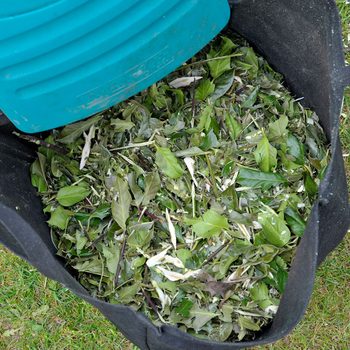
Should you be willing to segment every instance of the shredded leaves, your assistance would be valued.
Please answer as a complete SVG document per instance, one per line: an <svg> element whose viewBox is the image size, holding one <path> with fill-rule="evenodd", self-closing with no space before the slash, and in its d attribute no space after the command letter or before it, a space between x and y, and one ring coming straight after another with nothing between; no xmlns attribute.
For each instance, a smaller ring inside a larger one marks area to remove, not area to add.
<svg viewBox="0 0 350 350"><path fill-rule="evenodd" d="M39 148L38 157L31 169L32 182L42 197L57 252L77 273L77 279L95 297L111 303L125 304L147 315L156 324L168 323L198 337L221 341L234 341L253 338L257 332L270 323L277 311L297 245L304 233L312 205L317 196L318 186L327 169L329 154L326 140L315 113L302 107L281 84L282 78L241 39L224 37L216 40L189 62L168 77L136 96L97 116L52 132L46 142L62 147Z"/></svg>

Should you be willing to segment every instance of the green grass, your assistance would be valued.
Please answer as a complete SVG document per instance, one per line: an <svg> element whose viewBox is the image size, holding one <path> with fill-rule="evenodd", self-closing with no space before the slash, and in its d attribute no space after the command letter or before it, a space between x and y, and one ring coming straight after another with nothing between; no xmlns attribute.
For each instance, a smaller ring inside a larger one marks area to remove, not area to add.
<svg viewBox="0 0 350 350"><path fill-rule="evenodd" d="M44 277L28 264L1 247L0 252L0 305L1 309L0 324L0 350L14 349L49 350L108 349L127 349L128 343L112 325L95 309L75 296L68 290L57 283Z"/></svg>
<svg viewBox="0 0 350 350"><path fill-rule="evenodd" d="M133 349L132 345L126 341L123 337L101 314L89 305L55 282L48 280L39 274L35 269L0 246L0 350L64 350L99 349L103 350L114 349ZM314 292L304 320L297 327L291 335L277 343L260 349L287 350L345 350L350 349L350 261L349 257L350 247L350 237L349 233L344 241L327 259L318 271ZM344 155L350 153L350 89L346 95L342 120L341 136L344 148ZM338 1L342 16L344 31L344 37L347 42L350 32L350 5L345 5L345 0ZM350 177L350 157L346 156L347 171ZM350 50L346 55L350 63Z"/></svg>
<svg viewBox="0 0 350 350"><path fill-rule="evenodd" d="M337 0L338 6L340 11L343 24L343 29L344 45L346 58L348 63L350 63L350 11L350 5L346 3L346 0Z"/></svg>

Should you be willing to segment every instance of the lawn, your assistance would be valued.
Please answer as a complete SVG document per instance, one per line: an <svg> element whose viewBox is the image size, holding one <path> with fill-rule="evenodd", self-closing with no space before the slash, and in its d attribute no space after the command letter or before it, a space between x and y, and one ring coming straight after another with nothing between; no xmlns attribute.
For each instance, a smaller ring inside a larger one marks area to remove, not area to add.
<svg viewBox="0 0 350 350"><path fill-rule="evenodd" d="M17 350L28 349L32 350L51 349L69 350L92 349L129 349L133 348L107 320L89 305L74 296L70 291L53 281L47 279L38 273L35 269L0 246L0 305L1 309L0 324L0 349L9 350ZM349 257L350 247L350 237L349 233L343 243L328 258L318 271L314 293L305 318L290 336L275 344L258 349L329 350L343 350L350 349L350 261ZM350 177L350 159L349 155L350 147L350 90L348 90L344 105L341 133L348 173ZM338 1L344 24L344 36L346 44L347 56L350 64L350 5L346 5L346 0Z"/></svg>

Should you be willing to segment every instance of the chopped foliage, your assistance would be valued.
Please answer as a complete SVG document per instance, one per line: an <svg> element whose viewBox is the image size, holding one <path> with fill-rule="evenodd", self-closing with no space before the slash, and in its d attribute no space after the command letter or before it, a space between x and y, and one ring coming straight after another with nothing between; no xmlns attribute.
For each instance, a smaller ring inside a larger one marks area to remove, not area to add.
<svg viewBox="0 0 350 350"><path fill-rule="evenodd" d="M281 76L273 71L268 64L240 39L221 38L167 78L131 99L94 118L52 132L46 142L65 145L67 154L57 154L54 149L39 148L39 159L32 165L32 182L41 194L52 230L52 238L58 252L77 273L78 280L94 296L110 302L127 304L150 317L156 324L170 323L193 335L220 341L233 341L254 338L254 334L270 322L277 310L280 297L285 287L289 267L317 194L319 183L326 170L329 158L326 140L315 113L302 107L281 84Z"/></svg>

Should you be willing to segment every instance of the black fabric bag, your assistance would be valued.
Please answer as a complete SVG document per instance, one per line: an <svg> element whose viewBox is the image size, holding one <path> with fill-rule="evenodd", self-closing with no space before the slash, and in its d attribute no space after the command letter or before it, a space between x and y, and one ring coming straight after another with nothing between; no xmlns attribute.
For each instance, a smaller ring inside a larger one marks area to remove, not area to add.
<svg viewBox="0 0 350 350"><path fill-rule="evenodd" d="M350 68L345 66L343 51L339 16L334 0L232 0L233 14L230 26L249 41L270 63L275 69L283 74L286 82L295 95L304 97L303 103L317 112L331 145L332 157L327 174L320 187L319 199L314 206L290 272L286 288L277 314L272 324L253 341L237 343L216 343L197 339L185 334L173 327L165 325L159 328L155 327L146 317L125 306L109 304L91 297L64 266L62 261L56 258L40 200L30 182L29 168L35 156L35 149L14 137L10 126L0 126L0 241L18 255L25 259L48 277L64 284L76 294L95 306L128 338L143 350L180 350L239 349L259 345L275 341L288 334L303 316L312 292L316 268L344 237L350 221L347 186L339 134L339 118L345 86L350 85Z"/></svg>

